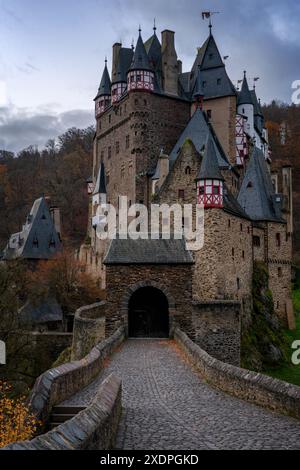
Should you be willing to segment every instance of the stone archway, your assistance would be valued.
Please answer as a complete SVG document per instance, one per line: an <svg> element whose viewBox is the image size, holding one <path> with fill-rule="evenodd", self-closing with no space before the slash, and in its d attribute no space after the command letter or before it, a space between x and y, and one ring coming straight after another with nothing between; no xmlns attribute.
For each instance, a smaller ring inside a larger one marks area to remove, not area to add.
<svg viewBox="0 0 300 470"><path fill-rule="evenodd" d="M166 288L159 283L151 281L143 281L129 288L122 302L122 310L124 319L127 326L127 333L129 337L160 338L168 338L171 334L175 309L175 302L172 296Z"/></svg>

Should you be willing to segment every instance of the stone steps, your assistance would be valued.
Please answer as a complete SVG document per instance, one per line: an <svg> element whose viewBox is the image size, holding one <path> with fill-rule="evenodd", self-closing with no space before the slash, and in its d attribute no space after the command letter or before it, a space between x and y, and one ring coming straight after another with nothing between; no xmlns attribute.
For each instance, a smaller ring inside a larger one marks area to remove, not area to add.
<svg viewBox="0 0 300 470"><path fill-rule="evenodd" d="M71 419L77 414L81 411L85 409L87 407L73 406L56 406L52 409L52 413L51 413L49 426L50 430L51 430L55 428L61 424Z"/></svg>

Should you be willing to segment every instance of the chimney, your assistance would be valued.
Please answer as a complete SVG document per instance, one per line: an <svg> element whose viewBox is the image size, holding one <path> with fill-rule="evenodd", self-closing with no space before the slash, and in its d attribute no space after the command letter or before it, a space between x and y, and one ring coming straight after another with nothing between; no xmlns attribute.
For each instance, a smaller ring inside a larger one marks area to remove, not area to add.
<svg viewBox="0 0 300 470"><path fill-rule="evenodd" d="M53 206L51 207L50 208L50 214L56 230L60 240L61 240L61 223L60 210L57 206Z"/></svg>
<svg viewBox="0 0 300 470"><path fill-rule="evenodd" d="M120 52L122 45L121 43L115 43L113 46L113 50L112 67L112 81L113 81L117 78L116 73L117 75L117 69L119 57Z"/></svg>
<svg viewBox="0 0 300 470"><path fill-rule="evenodd" d="M178 95L178 65L177 54L175 48L175 33L168 30L162 31L162 59L163 81L163 86L165 93L173 95Z"/></svg>
<svg viewBox="0 0 300 470"><path fill-rule="evenodd" d="M180 60L177 61L178 69L178 74L182 74L182 61Z"/></svg>

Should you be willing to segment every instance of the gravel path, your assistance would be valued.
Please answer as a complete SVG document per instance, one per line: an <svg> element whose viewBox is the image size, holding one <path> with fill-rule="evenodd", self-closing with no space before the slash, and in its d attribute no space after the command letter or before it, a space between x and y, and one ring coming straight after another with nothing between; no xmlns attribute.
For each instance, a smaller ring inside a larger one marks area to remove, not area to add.
<svg viewBox="0 0 300 470"><path fill-rule="evenodd" d="M89 386L63 404L87 405L93 398L103 378L112 372L123 380L123 413L117 437L116 449L169 450L234 449L300 449L300 421L273 413L225 394L211 387L204 382L199 374L190 364L175 342L166 340L128 340L112 357L103 373Z"/></svg>

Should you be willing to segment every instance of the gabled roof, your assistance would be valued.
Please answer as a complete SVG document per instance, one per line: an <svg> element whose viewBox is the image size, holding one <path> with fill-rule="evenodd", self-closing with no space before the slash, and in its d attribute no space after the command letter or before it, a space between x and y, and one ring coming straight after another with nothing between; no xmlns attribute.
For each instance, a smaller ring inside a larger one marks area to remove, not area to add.
<svg viewBox="0 0 300 470"><path fill-rule="evenodd" d="M104 265L153 265L162 265L193 264L194 262L191 254L186 248L186 243L184 239L178 240L172 238L169 240L160 239L152 240L150 234L147 240L142 240L144 239L134 240L130 239L124 240L117 238L112 240L107 254L104 260Z"/></svg>
<svg viewBox="0 0 300 470"><path fill-rule="evenodd" d="M241 90L238 95L238 100L237 104L239 105L248 104L253 104L252 96L250 92L246 76L246 73L245 73Z"/></svg>
<svg viewBox="0 0 300 470"><path fill-rule="evenodd" d="M139 36L134 53L132 62L129 70L144 70L149 71L149 70L153 71L153 69L150 64L149 60L143 41L140 33L139 32Z"/></svg>
<svg viewBox="0 0 300 470"><path fill-rule="evenodd" d="M127 83L127 73L129 69L132 62L133 56L133 50L130 48L121 48L120 50L115 74L112 78L112 83L125 82Z"/></svg>
<svg viewBox="0 0 300 470"><path fill-rule="evenodd" d="M19 258L30 259L49 259L56 253L62 249L62 245L56 230L51 216L48 207L47 203L44 197L42 197L34 202L33 206L24 226L22 231L11 236L7 246L5 247L3 258L7 260Z"/></svg>
<svg viewBox="0 0 300 470"><path fill-rule="evenodd" d="M99 169L96 183L93 195L101 194L105 194L107 193L106 186L106 180L104 164L105 163L101 162Z"/></svg>
<svg viewBox="0 0 300 470"><path fill-rule="evenodd" d="M216 147L210 134L209 135L200 169L199 173L197 177L198 180L209 179L213 179L224 180L221 174L219 167L218 159L216 151Z"/></svg>
<svg viewBox="0 0 300 470"><path fill-rule="evenodd" d="M201 153L204 149L207 142L209 136L212 136L215 148L219 166L222 168L227 168L231 167L225 154L222 150L217 143L210 126L206 120L202 111L198 108L193 115L178 140L170 155L170 164L173 165L176 160L181 148L186 140L190 139L193 143L198 153Z"/></svg>
<svg viewBox="0 0 300 470"><path fill-rule="evenodd" d="M263 152L259 148L255 147L247 167L246 173L238 197L238 202L253 221L275 221L284 222L281 212L281 197L275 194L271 178Z"/></svg>
<svg viewBox="0 0 300 470"><path fill-rule="evenodd" d="M105 66L100 84L98 91L98 93L95 99L99 98L98 97L111 94L111 82L106 62L105 61Z"/></svg>

